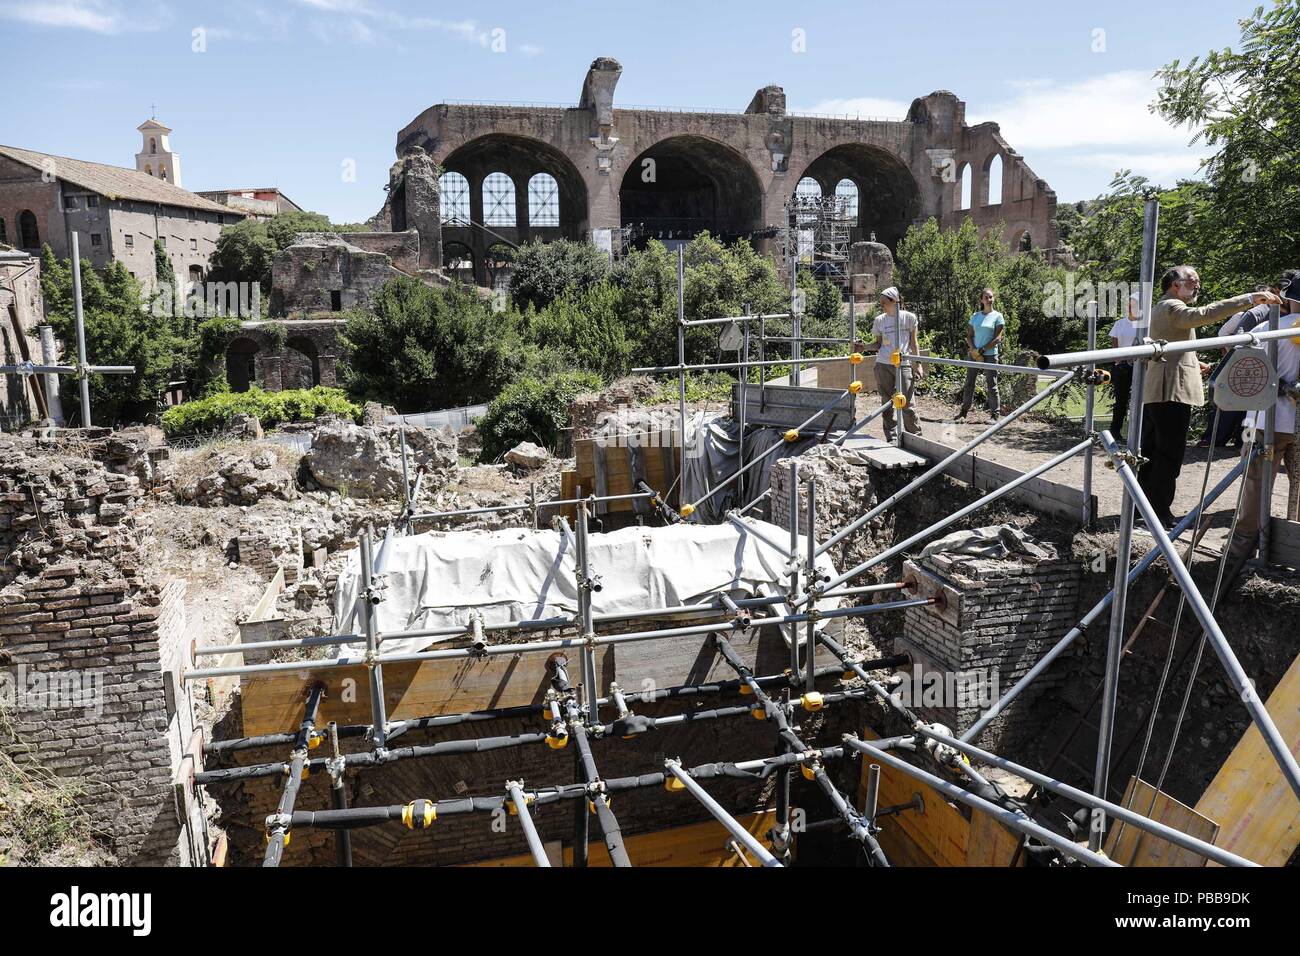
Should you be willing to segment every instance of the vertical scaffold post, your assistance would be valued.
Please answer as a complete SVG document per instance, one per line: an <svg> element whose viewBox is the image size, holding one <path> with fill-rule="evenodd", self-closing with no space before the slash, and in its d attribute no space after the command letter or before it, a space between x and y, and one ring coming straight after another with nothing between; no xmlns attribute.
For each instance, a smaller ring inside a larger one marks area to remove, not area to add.
<svg viewBox="0 0 1300 956"><path fill-rule="evenodd" d="M749 363L749 308L747 304L742 310L742 339L741 362L738 388L739 402L738 467L743 467L745 462L744 456L745 446L747 383ZM743 487L737 486L736 493L740 496L740 500L744 502Z"/></svg>
<svg viewBox="0 0 1300 956"><path fill-rule="evenodd" d="M80 392L81 424L84 429L92 426L88 365L86 349L78 234L77 230L71 230L72 250L71 248L75 328L77 338L78 360L79 364L78 377Z"/></svg>
<svg viewBox="0 0 1300 956"><path fill-rule="evenodd" d="M1120 509L1120 527L1115 556L1114 591L1107 641L1107 652L1094 774L1093 795L1102 801L1107 798L1117 698L1118 680L1125 623L1135 510L1134 499L1125 486ZM1151 197L1145 203L1139 292L1140 302L1139 335L1144 338L1150 334L1151 306L1159 216L1159 199ZM1129 418L1130 452L1141 447L1144 405L1143 396L1147 362L1138 360L1134 362ZM1094 808L1090 817L1089 846L1094 853L1100 850L1105 836L1106 816L1104 809Z"/></svg>
<svg viewBox="0 0 1300 956"><path fill-rule="evenodd" d="M906 351L902 328L903 302L895 301L895 349L899 357L895 367L895 397L904 394L903 379L903 361L901 357ZM897 446L901 448L903 443L904 423L903 410L896 410L895 414L896 422L894 441ZM913 369L914 383L917 369ZM879 361L880 353L878 351L876 360Z"/></svg>
<svg viewBox="0 0 1300 956"><path fill-rule="evenodd" d="M596 724L599 719L599 690L597 686L594 653L594 621L591 596L593 585L589 563L588 502L583 500L577 506L576 560L578 577L577 584L582 644L581 651L581 661L583 688L583 708L588 724Z"/></svg>
<svg viewBox="0 0 1300 956"><path fill-rule="evenodd" d="M849 332L849 352L858 352L857 339L857 325L855 307L856 298L852 290L852 281L850 276L848 320ZM858 365L850 364L851 381L856 382L858 374Z"/></svg>
<svg viewBox="0 0 1300 956"><path fill-rule="evenodd" d="M686 502L684 473L685 471L687 418L686 413L686 349L685 344L686 330L684 312L684 246L679 246L677 260L677 321L679 381L679 440L680 446L679 459L678 486L679 502Z"/></svg>
<svg viewBox="0 0 1300 956"><path fill-rule="evenodd" d="M801 386L802 330L802 309L799 302L800 295L797 286L798 258L797 231L795 231L796 240L792 247L790 259L790 309L792 334L791 357L792 362L789 383L793 386Z"/></svg>
<svg viewBox="0 0 1300 956"><path fill-rule="evenodd" d="M327 762L327 768L331 781L331 808L335 810L348 810L348 803L344 775L345 761L340 749L337 722L330 721L328 727L331 755ZM352 867L352 859L350 830L344 826L335 832L336 864L341 867Z"/></svg>
<svg viewBox="0 0 1300 956"><path fill-rule="evenodd" d="M797 458L792 458L789 467L789 501L790 567L789 601L795 600L800 593L800 573L798 557L799 515L799 466ZM797 685L799 670L799 645L797 624L789 624L788 629L790 644L790 657L791 683Z"/></svg>
<svg viewBox="0 0 1300 956"><path fill-rule="evenodd" d="M817 579L815 570L817 513L816 502L816 478L814 473L806 481L807 495L806 539L807 543L807 567L806 571L809 590L809 601L806 609L809 619L806 624L804 661L805 673L805 690L810 693L815 691L816 657L816 624L817 616L814 584Z"/></svg>
<svg viewBox="0 0 1300 956"><path fill-rule="evenodd" d="M1083 527L1088 530L1093 524L1092 504L1092 494L1094 449L1089 449L1084 457L1082 487L1084 500L1081 517ZM1095 365L1087 367L1088 381L1086 390L1084 426L1085 434L1092 435L1095 429ZM1087 302L1088 336L1088 351L1096 350L1097 337L1098 303L1094 300Z"/></svg>
<svg viewBox="0 0 1300 956"><path fill-rule="evenodd" d="M1264 439L1266 450L1261 463L1262 471L1260 480L1259 557L1265 561L1269 560L1271 549L1271 536L1272 498L1275 470L1277 466L1276 431L1276 402L1268 406L1264 416ZM1280 305L1272 304L1269 310L1269 331L1277 331L1280 327ZM1270 339L1266 346L1270 361L1276 370L1278 361L1278 339ZM1300 479L1292 475L1292 481Z"/></svg>
<svg viewBox="0 0 1300 956"><path fill-rule="evenodd" d="M385 750L386 732L386 710L382 665L378 660L378 633L374 611L379 598L373 579L373 551L371 531L368 526L363 532L360 541L361 583L358 599L361 603L361 616L366 645L366 664L369 674L374 748L381 752Z"/></svg>

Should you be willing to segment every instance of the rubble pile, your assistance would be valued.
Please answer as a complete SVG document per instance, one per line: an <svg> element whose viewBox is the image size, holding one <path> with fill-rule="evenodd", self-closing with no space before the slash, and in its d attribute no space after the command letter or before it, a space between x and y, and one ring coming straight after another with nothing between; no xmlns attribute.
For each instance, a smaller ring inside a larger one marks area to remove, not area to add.
<svg viewBox="0 0 1300 956"><path fill-rule="evenodd" d="M204 456L202 474L197 477L177 482L173 490L179 501L205 507L213 507L225 504L252 505L267 497L290 500L298 496L293 472L281 463L279 450L264 446L234 450L210 451Z"/></svg>
<svg viewBox="0 0 1300 956"><path fill-rule="evenodd" d="M397 426L360 426L344 421L330 421L315 429L311 448L303 458L304 469L319 486L353 498L399 499L403 497L403 472L401 446L401 429ZM408 474L413 483L417 468L425 468L424 488L441 487L455 471L458 461L455 439L442 432L409 425L405 430Z"/></svg>

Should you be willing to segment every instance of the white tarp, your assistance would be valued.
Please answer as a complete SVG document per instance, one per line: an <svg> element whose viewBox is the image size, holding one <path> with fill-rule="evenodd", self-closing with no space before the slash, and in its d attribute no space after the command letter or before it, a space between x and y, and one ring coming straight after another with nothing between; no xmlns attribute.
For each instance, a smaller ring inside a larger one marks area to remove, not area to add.
<svg viewBox="0 0 1300 956"><path fill-rule="evenodd" d="M376 612L379 632L453 627L468 628L476 611L488 625L520 620L573 616L578 610L573 549L558 531L511 530L435 532L390 538L383 547L382 573L376 582L384 588ZM633 527L589 537L590 570L601 578L602 590L593 593L593 613L610 613L696 603L724 590L733 597L774 595L783 589L788 578L784 558L770 546L728 524L718 525L674 525L663 527ZM339 634L349 632L359 585L360 550L353 551L336 589L335 628ZM449 638L386 639L381 647L385 653L410 653ZM762 522L752 522L775 541L788 542L790 532ZM364 655L363 643L339 647L339 656ZM833 577L836 569L824 555L818 558L817 567ZM806 555L806 542L802 538L797 554ZM783 605L776 605L773 613L787 613Z"/></svg>

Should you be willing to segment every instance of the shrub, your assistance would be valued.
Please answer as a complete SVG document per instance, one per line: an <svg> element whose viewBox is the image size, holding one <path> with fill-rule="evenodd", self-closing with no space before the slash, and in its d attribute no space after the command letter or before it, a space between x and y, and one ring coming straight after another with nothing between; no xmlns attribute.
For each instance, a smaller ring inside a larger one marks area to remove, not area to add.
<svg viewBox="0 0 1300 956"><path fill-rule="evenodd" d="M320 386L313 388L267 392L255 386L244 392L222 392L170 408L162 415L162 426L168 438L217 431L229 426L236 415L244 414L256 417L264 427L272 427L283 422L310 420L325 414L333 414L359 421L362 409L348 400L342 390Z"/></svg>
<svg viewBox="0 0 1300 956"><path fill-rule="evenodd" d="M601 282L609 270L608 257L591 243L564 239L545 243L539 240L524 244L516 250L512 259L509 290L512 299L520 309L530 305L536 309L542 309L566 294L579 293Z"/></svg>
<svg viewBox="0 0 1300 956"><path fill-rule="evenodd" d="M510 385L489 405L487 414L478 420L477 427L482 440L483 458L492 461L522 441L529 441L551 449L556 446L561 428L567 423L569 405L578 394L600 388L601 382L597 375L585 371L569 371L543 378L523 376Z"/></svg>

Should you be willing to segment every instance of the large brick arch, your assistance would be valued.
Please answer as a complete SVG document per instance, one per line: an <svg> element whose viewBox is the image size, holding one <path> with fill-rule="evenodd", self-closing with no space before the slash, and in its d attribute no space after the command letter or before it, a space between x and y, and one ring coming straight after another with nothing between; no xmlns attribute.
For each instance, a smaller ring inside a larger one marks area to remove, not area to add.
<svg viewBox="0 0 1300 956"><path fill-rule="evenodd" d="M870 240L873 233L876 241L895 247L910 225L919 219L921 211L921 191L914 175L896 153L877 144L861 142L844 142L830 147L808 162L799 174L787 180L786 200L793 194L797 182L806 176L819 182L824 196L832 195L839 180L848 179L858 187L858 217L851 241Z"/></svg>
<svg viewBox="0 0 1300 956"><path fill-rule="evenodd" d="M338 385L339 335L344 322L337 320L289 320L282 322L242 322L240 330L227 344L221 356L227 383L233 391L245 391L253 384L267 391L278 391L285 388L310 387L314 384L331 387ZM283 327L285 333L282 339L274 328L278 325Z"/></svg>
<svg viewBox="0 0 1300 956"><path fill-rule="evenodd" d="M625 165L619 188L620 225L634 229L648 237L667 234L692 234L704 230L727 239L745 236L762 228L764 188L750 160L729 144L712 136L687 133L665 137L646 147Z"/></svg>

